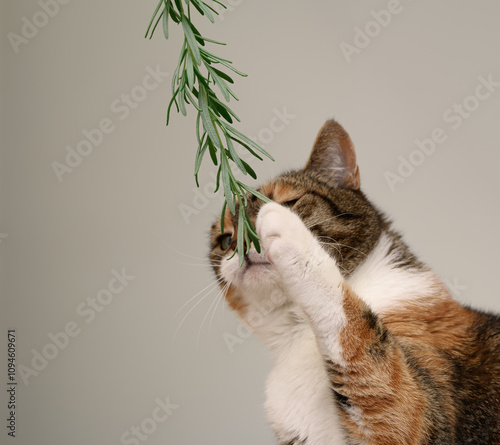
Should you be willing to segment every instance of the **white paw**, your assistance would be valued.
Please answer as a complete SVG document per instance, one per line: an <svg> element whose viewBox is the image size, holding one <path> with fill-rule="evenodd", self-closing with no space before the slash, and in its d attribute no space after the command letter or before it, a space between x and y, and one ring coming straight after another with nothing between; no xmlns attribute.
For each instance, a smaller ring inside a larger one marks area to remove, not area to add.
<svg viewBox="0 0 500 445"><path fill-rule="evenodd" d="M343 279L335 261L324 249L298 216L287 208L275 203L267 203L261 209L256 220L256 228L261 241L264 253L281 278L281 283L287 291L303 308L308 313L321 312L321 307L323 300L330 301L333 293L337 292Z"/></svg>
<svg viewBox="0 0 500 445"><path fill-rule="evenodd" d="M258 215L256 223L256 228L259 236L262 242L263 249L267 256L269 261L277 268L281 275L287 278L299 278L303 277L308 268L310 260L313 256L315 250L317 250L318 244L311 232L306 228L300 217L288 209L276 203L267 203L261 209Z"/></svg>

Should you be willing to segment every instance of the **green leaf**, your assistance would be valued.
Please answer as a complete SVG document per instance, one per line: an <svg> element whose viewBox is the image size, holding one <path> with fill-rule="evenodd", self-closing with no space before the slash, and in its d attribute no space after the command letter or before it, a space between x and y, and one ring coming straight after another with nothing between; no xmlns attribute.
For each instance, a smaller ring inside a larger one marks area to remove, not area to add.
<svg viewBox="0 0 500 445"><path fill-rule="evenodd" d="M183 9L182 5L181 0L174 0L176 5L179 12L180 13L182 14L183 13Z"/></svg>
<svg viewBox="0 0 500 445"><path fill-rule="evenodd" d="M185 89L184 92L189 100L191 104L192 105L196 108L198 112L201 112L201 110L196 103L196 101L192 94L190 93L188 89Z"/></svg>
<svg viewBox="0 0 500 445"><path fill-rule="evenodd" d="M244 208L240 206L239 208L238 217L238 226L237 243L237 247L239 258L239 263L240 267L242 266L244 259L244 234L245 230L244 219Z"/></svg>
<svg viewBox="0 0 500 445"><path fill-rule="evenodd" d="M171 107L175 101L176 104L176 97L179 91L179 89L177 89L173 94L168 106L167 110L166 125L168 125L170 116Z"/></svg>
<svg viewBox="0 0 500 445"><path fill-rule="evenodd" d="M228 112L226 108L220 105L219 103L215 102L213 104L214 108L227 122L231 123L233 122L231 116Z"/></svg>
<svg viewBox="0 0 500 445"><path fill-rule="evenodd" d="M206 64L205 65L208 71L212 76L214 80L214 81L217 85L222 93L225 99L229 102L230 98L229 95L233 96L236 100L238 100L237 96L234 93L218 75L215 71L210 65Z"/></svg>
<svg viewBox="0 0 500 445"><path fill-rule="evenodd" d="M201 145L202 139L205 136L206 132L203 133L203 137L201 136L200 135L200 122L201 116L200 118L200 113L197 114L196 125L196 133L198 144L200 147Z"/></svg>
<svg viewBox="0 0 500 445"><path fill-rule="evenodd" d="M217 0L213 0L214 2L218 4L225 9L227 9L227 6L221 2Z"/></svg>
<svg viewBox="0 0 500 445"><path fill-rule="evenodd" d="M233 193L231 189L230 173L230 169L228 164L227 157L221 156L222 177L222 181L224 193L227 202L230 210L233 215L237 212L236 211Z"/></svg>
<svg viewBox="0 0 500 445"><path fill-rule="evenodd" d="M191 21L189 21L189 25L191 28L193 32L193 34L197 42L202 46L206 45L205 44L205 41L201 34Z"/></svg>
<svg viewBox="0 0 500 445"><path fill-rule="evenodd" d="M258 198L267 203L270 202L272 202L271 199L257 191L250 187L239 181L237 181L239 186L241 187Z"/></svg>
<svg viewBox="0 0 500 445"><path fill-rule="evenodd" d="M198 105L199 104L201 112L201 116L204 128L207 132L209 137L217 149L221 147L220 140L219 136L212 120L209 109L207 99L207 94L204 86L200 84L200 88L198 100L199 100Z"/></svg>
<svg viewBox="0 0 500 445"><path fill-rule="evenodd" d="M196 34L194 34L194 36L196 40L199 44L200 46L204 46L205 44L205 40L200 36Z"/></svg>
<svg viewBox="0 0 500 445"><path fill-rule="evenodd" d="M223 46L226 46L227 44L223 42L221 42L211 39L204 37L201 38L206 42L207 42Z"/></svg>
<svg viewBox="0 0 500 445"><path fill-rule="evenodd" d="M218 164L217 153L217 149L214 145L209 137L208 136L207 140L209 148L209 152L213 163L216 165Z"/></svg>
<svg viewBox="0 0 500 445"><path fill-rule="evenodd" d="M183 93L179 94L179 108L182 114L186 117L187 113L185 105L184 90Z"/></svg>
<svg viewBox="0 0 500 445"><path fill-rule="evenodd" d="M201 5L197 2L199 1L194 0L190 0L190 2L197 10L202 16L205 15L204 11L201 7ZM211 21L213 22L213 18Z"/></svg>
<svg viewBox="0 0 500 445"><path fill-rule="evenodd" d="M260 240L258 236L255 232L250 220L246 224L248 231L248 233L254 245L257 252L260 253L261 251L260 244Z"/></svg>
<svg viewBox="0 0 500 445"><path fill-rule="evenodd" d="M221 58L217 56L202 48L200 48L200 54L201 54L209 59L214 63L219 63L223 65L232 71L239 75L243 77L247 77L248 75L238 70L232 66L232 62L226 59Z"/></svg>
<svg viewBox="0 0 500 445"><path fill-rule="evenodd" d="M231 171L231 173L230 178L232 186L233 193L238 196L238 200L245 208L248 204L248 202L247 195L244 190L240 187L239 188L238 182L234 176Z"/></svg>
<svg viewBox="0 0 500 445"><path fill-rule="evenodd" d="M215 194L219 189L220 183L220 179L222 166L220 164L217 172L216 181L216 186L214 192ZM227 202L226 200L225 202Z"/></svg>
<svg viewBox="0 0 500 445"><path fill-rule="evenodd" d="M229 69L242 77L247 77L248 75L238 70L233 66L230 64L233 62L222 60L220 60L219 63L223 65Z"/></svg>
<svg viewBox="0 0 500 445"><path fill-rule="evenodd" d="M255 172L248 163L247 163L242 159L240 157L240 159L244 166L246 171L253 179L257 179L257 176Z"/></svg>
<svg viewBox="0 0 500 445"><path fill-rule="evenodd" d="M179 73L184 60L186 58L187 54L187 42L188 41L184 40L183 46L176 69L174 71L172 79L172 89L174 89L174 87L179 80Z"/></svg>
<svg viewBox="0 0 500 445"><path fill-rule="evenodd" d="M212 7L206 3L202 1L200 1L200 4L202 4L208 9L214 13L215 15L219 15L219 12ZM224 4L224 9L228 9L227 8Z"/></svg>
<svg viewBox="0 0 500 445"><path fill-rule="evenodd" d="M224 229L225 213L227 205L227 203L225 200L222 208L220 221L221 229L221 233L224 233Z"/></svg>
<svg viewBox="0 0 500 445"><path fill-rule="evenodd" d="M226 59L220 58L222 57L217 56L202 48L200 48L200 52L201 54L206 56L211 59L215 63L219 63L223 62L231 64L232 62Z"/></svg>
<svg viewBox="0 0 500 445"><path fill-rule="evenodd" d="M147 38L150 32L151 27L158 12L163 2L163 0L160 0L152 16L148 27L145 36L145 38ZM153 33L151 33L150 38L151 39L153 35Z"/></svg>
<svg viewBox="0 0 500 445"><path fill-rule="evenodd" d="M255 157L262 161L263 161L263 158L252 149L252 148L242 141L232 136L230 136L232 140L236 142L242 146L247 150Z"/></svg>
<svg viewBox="0 0 500 445"><path fill-rule="evenodd" d="M193 88L192 92L193 94L198 100L199 102L199 93L197 89L195 88ZM200 110L201 112L201 109Z"/></svg>
<svg viewBox="0 0 500 445"><path fill-rule="evenodd" d="M194 25L191 21L189 21L189 25L191 28L195 36L202 37L201 33L199 31Z"/></svg>
<svg viewBox="0 0 500 445"><path fill-rule="evenodd" d="M158 25L160 21L161 19L162 21L163 11L158 17L158 19L157 19L153 28L151 32L151 37L153 36Z"/></svg>
<svg viewBox="0 0 500 445"><path fill-rule="evenodd" d="M185 70L187 78L187 83L189 90L192 90L194 85L194 76L193 63L191 58L187 58Z"/></svg>
<svg viewBox="0 0 500 445"><path fill-rule="evenodd" d="M227 112L229 114L236 120L239 122L240 122L240 120L238 116L230 109L228 105L222 102L215 97L216 98L212 98L212 102L213 102L217 103L220 107L224 108ZM229 121L232 122L232 121L233 120Z"/></svg>
<svg viewBox="0 0 500 445"><path fill-rule="evenodd" d="M183 15L181 19L184 32L190 51L195 60L198 65L201 65L201 60L199 48L188 19Z"/></svg>
<svg viewBox="0 0 500 445"><path fill-rule="evenodd" d="M237 130L233 127L229 125L225 125L225 128L230 132L231 132L247 144L253 147L253 148L261 153L266 156L274 162L274 158L266 151L256 143L252 140Z"/></svg>
<svg viewBox="0 0 500 445"><path fill-rule="evenodd" d="M250 218L247 218L245 221L245 223L249 232L249 233L258 238L258 237L257 233L250 220Z"/></svg>
<svg viewBox="0 0 500 445"><path fill-rule="evenodd" d="M168 13L169 7L169 3L166 2L166 0L164 0L165 8L162 16L163 18L163 30L165 38L168 39L169 36L168 25L169 11Z"/></svg>
<svg viewBox="0 0 500 445"><path fill-rule="evenodd" d="M171 7L170 6L169 11L170 16L175 23L178 24L181 22L181 16L175 11L173 7Z"/></svg>
<svg viewBox="0 0 500 445"><path fill-rule="evenodd" d="M249 251L251 247L251 242L250 238L248 234L248 231L245 224L243 231L246 247L245 252L243 253L248 254Z"/></svg>
<svg viewBox="0 0 500 445"><path fill-rule="evenodd" d="M208 143L206 140L204 143L200 143L195 159L195 177L198 188L199 187L198 180L198 175L206 149L208 148Z"/></svg>
<svg viewBox="0 0 500 445"><path fill-rule="evenodd" d="M232 78L230 76L223 72L215 68L212 68L219 76L228 82L232 84L234 84L234 82Z"/></svg>
<svg viewBox="0 0 500 445"><path fill-rule="evenodd" d="M225 84L215 73L212 68L210 68L207 64L207 69L210 74L212 74L213 79L219 88L225 99L228 101L230 100L230 95L228 87Z"/></svg>
<svg viewBox="0 0 500 445"><path fill-rule="evenodd" d="M226 133L226 141L231 157L231 158L236 165L239 169L244 175L247 175L247 172L243 163L235 149L233 144L232 141Z"/></svg>

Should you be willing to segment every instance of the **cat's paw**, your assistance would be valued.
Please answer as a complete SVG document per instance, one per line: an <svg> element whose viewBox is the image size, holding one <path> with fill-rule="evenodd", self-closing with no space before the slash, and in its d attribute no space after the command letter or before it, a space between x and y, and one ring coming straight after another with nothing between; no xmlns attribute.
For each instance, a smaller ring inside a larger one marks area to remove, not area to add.
<svg viewBox="0 0 500 445"><path fill-rule="evenodd" d="M267 203L261 209L257 217L256 228L264 251L270 263L274 265L285 278L302 278L308 269L311 258L314 256L314 251L317 250L318 244L313 235L306 227L298 215L286 208L276 203Z"/></svg>

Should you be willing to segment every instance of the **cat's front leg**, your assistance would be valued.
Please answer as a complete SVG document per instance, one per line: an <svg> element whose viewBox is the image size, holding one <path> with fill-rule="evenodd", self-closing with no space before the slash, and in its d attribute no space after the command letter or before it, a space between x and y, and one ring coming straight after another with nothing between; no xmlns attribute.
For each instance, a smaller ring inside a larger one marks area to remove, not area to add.
<svg viewBox="0 0 500 445"><path fill-rule="evenodd" d="M266 255L280 277L280 284L288 296L299 305L313 323L314 333L322 339L318 345L322 348L326 347L328 356L339 363L343 362L337 335L346 325L346 319L342 309L343 295L343 278L334 259L323 249L318 241L303 223L299 216L288 209L276 203L268 203L262 207L258 216L256 226Z"/></svg>
<svg viewBox="0 0 500 445"><path fill-rule="evenodd" d="M351 436L367 444L401 444L410 445L426 443L426 400L418 374L410 365L402 348L377 316L353 291L344 280L336 264L296 214L277 204L271 203L263 206L257 220L257 229L269 261L277 271L286 294L298 303L308 317L323 359L332 390Z"/></svg>

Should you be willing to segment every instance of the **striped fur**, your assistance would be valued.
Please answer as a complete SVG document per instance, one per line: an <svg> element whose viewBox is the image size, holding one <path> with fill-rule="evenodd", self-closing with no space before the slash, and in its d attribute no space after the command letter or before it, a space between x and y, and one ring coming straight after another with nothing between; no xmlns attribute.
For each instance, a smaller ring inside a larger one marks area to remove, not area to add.
<svg viewBox="0 0 500 445"><path fill-rule="evenodd" d="M345 130L335 121L328 121L320 131L305 169L287 173L263 185L259 190L275 202L266 204L251 196L247 210L261 238L262 252L250 250L241 269L236 258L225 260L232 255L234 245L224 252L221 246L220 220L212 226L210 258L216 274L228 288L226 299L239 316L271 350L275 364L268 379L266 410L279 444L338 445L500 444L500 317L460 306L433 272L413 255L382 213L375 208L360 190L359 172L353 145ZM225 235L234 236L237 229L237 219L227 211L224 218Z"/></svg>

